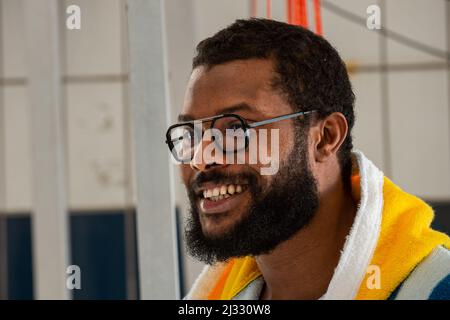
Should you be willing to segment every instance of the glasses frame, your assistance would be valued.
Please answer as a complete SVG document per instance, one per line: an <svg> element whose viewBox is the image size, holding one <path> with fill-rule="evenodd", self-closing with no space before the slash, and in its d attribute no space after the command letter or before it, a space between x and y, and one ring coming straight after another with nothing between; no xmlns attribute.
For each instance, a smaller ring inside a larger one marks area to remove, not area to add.
<svg viewBox="0 0 450 320"><path fill-rule="evenodd" d="M184 126L188 126L195 130L194 124L200 122L200 123L211 122L211 128L213 128L216 121L225 117L233 117L240 121L245 135L245 147L242 149L232 151L235 153L241 150L247 149L249 144L249 129L250 129L276 122L310 114L318 111L316 110L311 110L309 111L304 111L291 113L279 116L272 118L250 123L244 118L236 114L230 113L223 114L205 118L196 120L192 120L174 124L170 126L166 132L166 139L165 143L167 144L170 151L176 160L180 162L184 162L188 160L181 160L176 156L172 150L175 148L174 142L184 139L182 137L175 139L171 139L170 134L172 130L178 127ZM201 141L203 137L205 131L202 130L199 141ZM224 153L228 151L223 150Z"/></svg>

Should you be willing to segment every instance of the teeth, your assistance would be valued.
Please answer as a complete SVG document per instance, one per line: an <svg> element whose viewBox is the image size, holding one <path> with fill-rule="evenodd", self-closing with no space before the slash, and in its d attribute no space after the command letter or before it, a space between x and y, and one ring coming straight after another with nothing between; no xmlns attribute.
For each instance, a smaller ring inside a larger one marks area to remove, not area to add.
<svg viewBox="0 0 450 320"><path fill-rule="evenodd" d="M203 190L203 197L209 199L213 201L216 201L227 198L236 193L240 193L243 191L243 187L240 185L229 184L231 185L223 185L219 187L216 187L211 189Z"/></svg>

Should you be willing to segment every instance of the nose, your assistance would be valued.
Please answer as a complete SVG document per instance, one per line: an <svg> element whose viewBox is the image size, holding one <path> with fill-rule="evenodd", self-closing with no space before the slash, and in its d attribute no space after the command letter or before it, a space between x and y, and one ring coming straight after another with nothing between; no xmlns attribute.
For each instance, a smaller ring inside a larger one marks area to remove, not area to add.
<svg viewBox="0 0 450 320"><path fill-rule="evenodd" d="M221 152L216 148L212 138L205 133L205 135L200 142L195 148L193 157L190 163L190 167L194 170L199 171L206 171L212 168L219 166L226 166L223 152Z"/></svg>

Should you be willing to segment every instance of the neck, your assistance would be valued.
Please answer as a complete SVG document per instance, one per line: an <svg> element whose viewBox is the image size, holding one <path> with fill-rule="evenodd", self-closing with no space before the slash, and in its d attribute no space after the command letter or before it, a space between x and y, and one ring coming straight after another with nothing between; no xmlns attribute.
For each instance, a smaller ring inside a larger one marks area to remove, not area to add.
<svg viewBox="0 0 450 320"><path fill-rule="evenodd" d="M350 193L344 191L340 178L328 191L322 192L319 201L319 207L311 222L299 231L290 239L282 243L269 254L256 257L256 261L265 281L265 286L261 298L266 299L317 299L325 294L339 260L341 251L344 245L346 237L350 231L356 211L356 205Z"/></svg>

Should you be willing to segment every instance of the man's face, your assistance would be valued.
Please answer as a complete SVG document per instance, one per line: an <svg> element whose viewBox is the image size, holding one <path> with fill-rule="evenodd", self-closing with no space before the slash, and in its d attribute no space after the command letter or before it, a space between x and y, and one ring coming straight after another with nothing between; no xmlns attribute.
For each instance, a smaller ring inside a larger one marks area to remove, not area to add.
<svg viewBox="0 0 450 320"><path fill-rule="evenodd" d="M261 167L267 166L260 163L252 164L248 162L244 164L227 163L224 155L221 161L206 159L197 156L212 141L202 141L191 163L181 165L182 178L188 192L191 206L191 214L186 231L188 247L191 254L208 263L225 260L233 256L256 255L271 251L280 243L288 239L310 220L317 208L317 185L309 167L308 142L308 130L299 128L297 118L273 123L263 126L270 133L271 129L278 129L279 159L271 159L279 162L279 171L273 175L260 175ZM294 112L280 92L271 86L275 74L271 60L251 59L249 60L238 60L215 66L210 69L199 67L194 70L189 81L182 113L185 118L200 119L227 113L235 113L252 123ZM227 194L219 200L207 196L217 188ZM274 145L267 147L269 154Z"/></svg>

